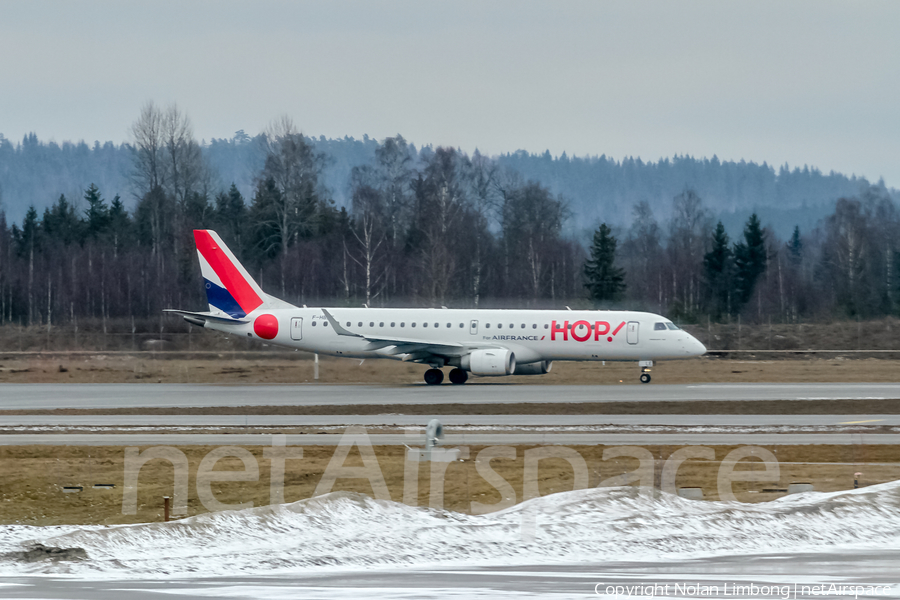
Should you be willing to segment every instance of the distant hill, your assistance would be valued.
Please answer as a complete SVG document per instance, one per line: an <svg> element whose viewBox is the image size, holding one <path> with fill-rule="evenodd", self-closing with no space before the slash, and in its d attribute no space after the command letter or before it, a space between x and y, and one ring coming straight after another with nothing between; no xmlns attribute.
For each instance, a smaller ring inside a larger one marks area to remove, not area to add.
<svg viewBox="0 0 900 600"><path fill-rule="evenodd" d="M622 226L631 223L631 209L638 201L647 201L662 224L671 213L672 198L689 186L696 190L715 219L722 219L730 233L737 233L752 211L758 212L764 225L771 226L777 235L786 239L795 225L808 232L823 216L831 212L837 198L856 195L868 181L833 172L825 174L814 168L773 167L765 163L731 162L680 156L649 163L638 158L614 159L605 156L576 157L533 154L521 150L495 157L499 165L518 171L524 178L536 180L567 199L572 216L568 229L577 235L603 221ZM85 187L94 182L108 200L119 194L130 208L134 201L130 179L132 149L128 144L98 143L42 142L32 133L15 143L0 135L0 199L10 221L20 222L30 204L42 211L62 194L79 204ZM258 137L250 137L240 130L232 139L216 139L201 143L217 187L226 188L234 181L249 202L263 159ZM347 180L352 167L372 161L379 142L366 136L360 140L348 137L340 139L311 138L318 150L327 156L324 180L338 206L347 204ZM894 200L900 198L897 190L889 190ZM428 146L416 150L417 154L431 151Z"/></svg>

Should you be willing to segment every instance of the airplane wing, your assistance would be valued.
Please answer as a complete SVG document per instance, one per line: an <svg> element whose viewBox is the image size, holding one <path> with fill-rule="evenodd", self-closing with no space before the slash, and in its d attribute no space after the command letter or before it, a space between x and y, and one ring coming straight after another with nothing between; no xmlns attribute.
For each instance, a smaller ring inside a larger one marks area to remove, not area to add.
<svg viewBox="0 0 900 600"><path fill-rule="evenodd" d="M372 351L383 349L388 349L384 354L390 355L409 354L412 358L407 360L413 360L431 355L448 356L459 356L467 354L474 348L498 348L496 344L475 343L439 342L414 338L386 336L374 334L361 334L352 332L344 327L325 309L321 309L329 323L338 335L362 338L370 343L363 350Z"/></svg>

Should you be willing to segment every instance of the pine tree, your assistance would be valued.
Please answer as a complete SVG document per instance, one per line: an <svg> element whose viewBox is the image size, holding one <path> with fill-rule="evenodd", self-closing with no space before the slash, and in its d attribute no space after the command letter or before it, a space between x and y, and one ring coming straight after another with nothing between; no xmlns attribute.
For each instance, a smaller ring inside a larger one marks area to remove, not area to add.
<svg viewBox="0 0 900 600"><path fill-rule="evenodd" d="M730 245L730 240L721 221L719 221L711 239L711 250L704 255L704 282L707 290L708 308L710 314L717 317L731 312L731 303L732 283L734 267L733 255Z"/></svg>
<svg viewBox="0 0 900 600"><path fill-rule="evenodd" d="M73 205L69 203L65 196L61 195L56 203L50 208L45 211L42 221L44 234L53 241L67 246L80 239L82 225L77 216Z"/></svg>
<svg viewBox="0 0 900 600"><path fill-rule="evenodd" d="M615 266L615 258L617 241L609 227L604 222L593 235L593 242L590 250L591 258L584 265L584 274L587 281L585 285L589 291L591 299L597 304L618 300L622 295L626 287L624 281L625 274L623 269Z"/></svg>
<svg viewBox="0 0 900 600"><path fill-rule="evenodd" d="M736 271L736 290L741 303L747 303L752 296L757 280L766 270L767 254L765 243L765 235L762 229L758 217L754 212L748 220L743 233L744 241L736 244L734 248L734 252Z"/></svg>
<svg viewBox="0 0 900 600"><path fill-rule="evenodd" d="M88 208L85 210L87 235L93 238L98 237L107 228L109 216L108 209L96 185L92 183L85 191L84 198L88 204Z"/></svg>
<svg viewBox="0 0 900 600"><path fill-rule="evenodd" d="M240 259L243 253L243 247L245 242L244 235L247 217L247 212L243 196L233 182L227 193L223 192L217 195L215 201L215 220L220 234Z"/></svg>
<svg viewBox="0 0 900 600"><path fill-rule="evenodd" d="M132 222L119 196L120 195L116 195L111 204L108 214L109 220L110 241L112 242L114 254L117 257L121 249L127 246L130 240L132 229Z"/></svg>
<svg viewBox="0 0 900 600"><path fill-rule="evenodd" d="M791 261L795 264L801 262L803 251L803 242L800 233L799 226L795 226L791 239L786 244Z"/></svg>

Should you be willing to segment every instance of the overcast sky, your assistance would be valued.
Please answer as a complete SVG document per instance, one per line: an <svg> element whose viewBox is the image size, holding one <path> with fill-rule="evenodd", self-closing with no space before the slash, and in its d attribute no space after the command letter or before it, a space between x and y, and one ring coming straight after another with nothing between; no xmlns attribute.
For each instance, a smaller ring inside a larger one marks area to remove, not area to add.
<svg viewBox="0 0 900 600"><path fill-rule="evenodd" d="M648 161L677 154L817 167L900 184L900 2L669 2L292 2L74 2L0 0L0 131L15 142L32 130L43 140L127 141L129 127L147 99L163 104L176 101L192 118L198 138L231 137L238 128L255 135L277 116L288 113L307 135L382 137L400 133L417 144L451 145L492 154L520 149L581 155L638 156Z"/></svg>

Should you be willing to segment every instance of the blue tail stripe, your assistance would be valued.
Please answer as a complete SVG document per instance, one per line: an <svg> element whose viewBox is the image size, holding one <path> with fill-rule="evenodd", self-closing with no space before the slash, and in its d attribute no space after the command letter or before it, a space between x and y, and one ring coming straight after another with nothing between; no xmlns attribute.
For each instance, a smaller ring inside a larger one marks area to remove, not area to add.
<svg viewBox="0 0 900 600"><path fill-rule="evenodd" d="M245 317L246 314L232 295L224 288L204 278L208 304L228 314L233 318L239 319Z"/></svg>

